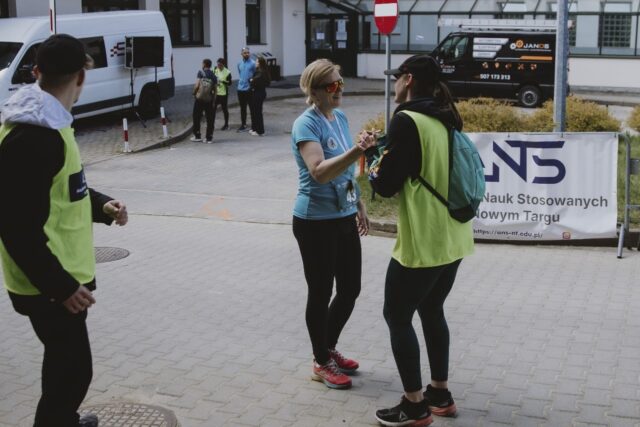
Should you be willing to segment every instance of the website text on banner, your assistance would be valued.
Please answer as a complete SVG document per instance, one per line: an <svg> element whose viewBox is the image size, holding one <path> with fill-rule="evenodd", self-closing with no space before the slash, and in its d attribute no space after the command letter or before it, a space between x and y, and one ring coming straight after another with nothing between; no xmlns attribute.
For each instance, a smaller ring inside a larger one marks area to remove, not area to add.
<svg viewBox="0 0 640 427"><path fill-rule="evenodd" d="M545 134L493 133L468 133L477 147L484 166L486 182L486 194L474 220L474 234L477 239L506 240L564 240L616 237L617 203L616 197L617 157L617 133L551 133Z"/></svg>

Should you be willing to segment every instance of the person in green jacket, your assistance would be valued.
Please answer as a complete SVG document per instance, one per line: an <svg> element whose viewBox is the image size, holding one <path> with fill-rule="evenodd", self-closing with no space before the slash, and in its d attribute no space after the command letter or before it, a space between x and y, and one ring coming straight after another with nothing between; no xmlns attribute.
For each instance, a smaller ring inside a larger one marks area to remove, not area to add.
<svg viewBox="0 0 640 427"><path fill-rule="evenodd" d="M34 71L38 83L23 87L2 106L0 134L0 198L5 208L0 210L0 255L6 288L15 310L19 313L28 316L36 335L44 345L42 372L42 393L35 416L34 427L96 427L99 419L93 414L79 415L77 411L87 392L92 378L92 358L86 323L87 311L96 301L92 293L95 288L95 258L91 222L126 225L128 216L125 204L88 188L72 127L73 117L70 112L81 93L85 79L85 69L91 62L79 40L64 34L56 34L44 41L38 49Z"/></svg>
<svg viewBox="0 0 640 427"><path fill-rule="evenodd" d="M217 58L217 65L214 69L214 74L217 79L217 96L215 102L213 112L214 122L215 124L215 118L218 105L220 105L224 116L224 124L219 130L229 130L228 92L229 88L232 82L232 78L230 70L226 66L224 58Z"/></svg>
<svg viewBox="0 0 640 427"><path fill-rule="evenodd" d="M447 209L417 178L421 176L446 197L449 183L449 128L461 130L463 124L445 84L440 81L440 67L429 55L417 55L407 59L400 67L384 72L395 77L395 102L399 104L390 122L383 154L370 168L369 176L372 186L379 195L388 198L398 193L399 205L397 240L387 272L385 287L384 316L389 328L392 349L404 388L401 403L394 407L377 411L376 418L381 424L391 426L404 425L425 426L433 422L431 414L454 417L457 408L448 389L449 331L444 313L443 305L453 285L462 258L472 253L474 245L471 221L462 224L451 217ZM421 318L431 373L431 382L424 392L421 375L419 344L411 321L416 310ZM376 139L375 133L361 133L361 139Z"/></svg>

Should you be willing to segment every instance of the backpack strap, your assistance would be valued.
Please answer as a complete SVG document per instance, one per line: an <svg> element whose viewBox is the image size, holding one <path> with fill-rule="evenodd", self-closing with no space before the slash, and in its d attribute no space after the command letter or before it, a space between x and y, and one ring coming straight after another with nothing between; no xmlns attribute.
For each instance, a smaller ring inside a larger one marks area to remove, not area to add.
<svg viewBox="0 0 640 427"><path fill-rule="evenodd" d="M432 186L419 174L417 178L423 186L425 186L445 207L449 208L449 202ZM451 171L453 162L453 152L452 144L454 133L455 127L448 128L449 158L449 171Z"/></svg>

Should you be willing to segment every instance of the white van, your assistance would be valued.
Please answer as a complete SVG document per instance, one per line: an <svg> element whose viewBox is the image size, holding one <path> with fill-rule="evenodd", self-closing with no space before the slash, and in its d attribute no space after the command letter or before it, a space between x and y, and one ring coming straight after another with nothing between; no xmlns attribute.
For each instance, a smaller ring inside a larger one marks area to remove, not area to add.
<svg viewBox="0 0 640 427"><path fill-rule="evenodd" d="M139 114L144 118L154 117L159 113L160 101L174 96L175 86L171 40L163 14L158 11L117 11L62 15L57 16L57 32L70 34L82 41L87 52L94 60L94 68L88 71L86 83L80 98L73 108L72 113L76 118L89 116L136 106ZM48 17L30 17L26 18L0 18L0 105L23 85L34 81L31 71L34 64L37 48L50 34ZM157 67L125 68L125 37L154 37L164 45L162 56L163 65Z"/></svg>

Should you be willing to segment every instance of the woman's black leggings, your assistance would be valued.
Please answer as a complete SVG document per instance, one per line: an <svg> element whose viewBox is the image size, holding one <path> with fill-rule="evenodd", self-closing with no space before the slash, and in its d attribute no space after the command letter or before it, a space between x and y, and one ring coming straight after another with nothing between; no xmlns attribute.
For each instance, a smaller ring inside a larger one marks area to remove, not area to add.
<svg viewBox="0 0 640 427"><path fill-rule="evenodd" d="M307 220L293 217L293 232L299 246L303 263L304 272L308 287L308 296L306 310L306 321L316 362L323 365L329 361L328 349L336 347L341 332L352 312L361 288L361 248L355 215L344 218L327 220ZM336 283L336 294L331 301L334 278Z"/></svg>
<svg viewBox="0 0 640 427"><path fill-rule="evenodd" d="M425 268L409 268L402 266L396 259L391 259L387 272L385 287L384 316L389 328L393 353L405 391L414 392L422 389L419 342L412 324L413 315L417 310L420 317L425 338L432 380L445 382L448 378L449 348L449 331L444 314L443 304L451 290L461 259L447 265Z"/></svg>

